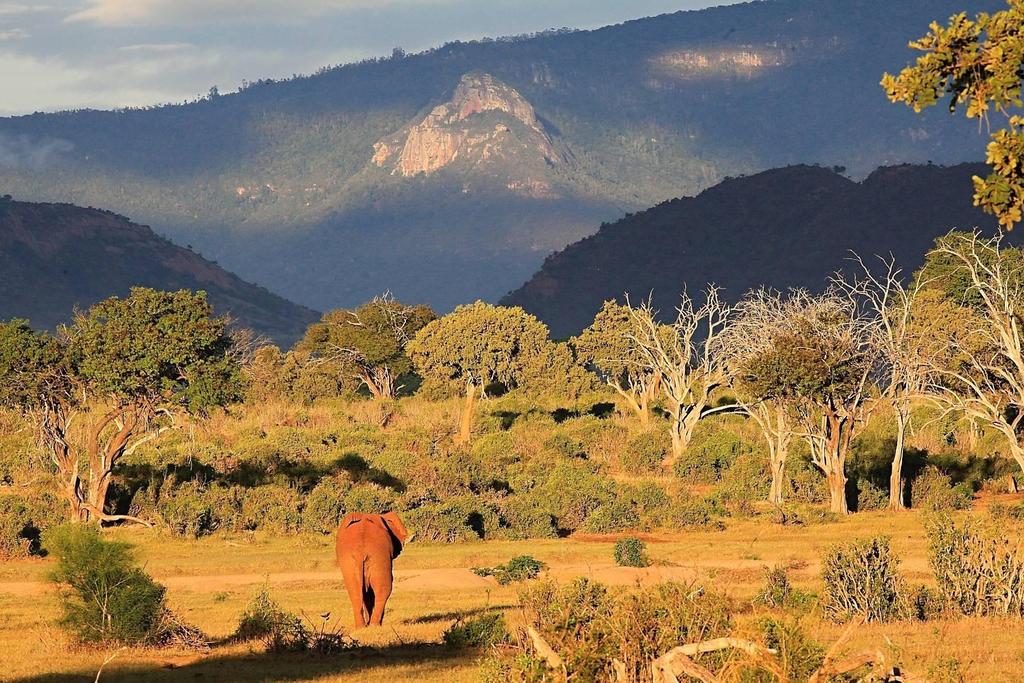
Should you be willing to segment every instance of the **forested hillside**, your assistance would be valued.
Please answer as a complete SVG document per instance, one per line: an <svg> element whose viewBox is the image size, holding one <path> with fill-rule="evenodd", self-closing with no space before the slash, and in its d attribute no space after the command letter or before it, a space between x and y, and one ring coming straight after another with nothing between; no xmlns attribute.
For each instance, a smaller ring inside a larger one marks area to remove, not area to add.
<svg viewBox="0 0 1024 683"><path fill-rule="evenodd" d="M294 341L317 316L314 311L295 304L243 280L189 250L177 246L121 216L105 211L60 204L39 204L0 199L0 319L27 318L38 328L52 328L69 320L75 306L83 309L109 296L126 294L133 286L147 286L171 291L181 289L204 290L217 313L228 313L240 323L285 345Z"/></svg>
<svg viewBox="0 0 1024 683"><path fill-rule="evenodd" d="M888 103L878 83L881 74L913 58L905 43L929 22L959 12L995 8L995 0L768 0L639 20L594 31L558 31L527 38L452 43L434 50L324 70L314 76L251 84L239 91L185 104L140 110L67 112L0 119L0 188L23 199L97 205L132 216L181 243L191 244L239 274L316 308L353 305L385 290L444 309L477 297L496 299L534 271L545 255L591 233L598 223L670 198L696 193L730 176L793 163L843 165L856 177L886 163L978 160L984 142L975 125L934 110L921 117Z"/></svg>
<svg viewBox="0 0 1024 683"><path fill-rule="evenodd" d="M504 304L521 306L546 322L556 336L569 336L588 326L604 301L630 295L635 303L653 292L658 305L669 315L684 287L694 293L712 282L724 287L727 299L735 300L755 287L822 289L831 273L848 266L852 251L867 259L877 255L892 255L905 270L916 269L935 238L954 228L994 230L995 219L971 205L971 175L985 172L981 164L966 164L950 167L905 165L878 169L859 184L828 168L795 166L728 180L692 198L676 199L602 227L597 233L551 256L528 282L502 299Z"/></svg>

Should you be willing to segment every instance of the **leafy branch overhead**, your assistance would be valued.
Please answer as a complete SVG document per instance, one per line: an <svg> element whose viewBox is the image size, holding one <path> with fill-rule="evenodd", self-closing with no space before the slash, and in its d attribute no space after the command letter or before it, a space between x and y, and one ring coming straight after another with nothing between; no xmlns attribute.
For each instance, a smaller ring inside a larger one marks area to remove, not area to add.
<svg viewBox="0 0 1024 683"><path fill-rule="evenodd" d="M986 178L974 176L975 204L998 218L1000 224L1010 229L1024 217L1024 117L1011 113L1022 108L1021 87L1024 62L1024 0L1008 0L1008 9L999 12L979 14L972 19L965 12L951 17L947 26L932 22L928 35L910 43L910 47L923 52L914 65L904 69L896 76L886 73L880 82L891 102L908 104L917 113L949 96L949 109L953 113L962 108L968 118L988 120L989 113L993 110L1007 117L1007 127L992 134L986 155L993 172Z"/></svg>

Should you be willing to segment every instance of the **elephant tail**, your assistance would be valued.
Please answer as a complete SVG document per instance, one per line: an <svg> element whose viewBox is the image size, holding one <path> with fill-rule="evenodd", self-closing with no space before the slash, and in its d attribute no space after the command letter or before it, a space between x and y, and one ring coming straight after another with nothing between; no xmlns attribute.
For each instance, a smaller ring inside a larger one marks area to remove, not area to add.
<svg viewBox="0 0 1024 683"><path fill-rule="evenodd" d="M361 609L364 623L369 624L370 619L373 608L373 603L374 598L373 594L369 589L370 585L369 568L369 556L363 558L358 574L360 586L360 590L363 598L361 602Z"/></svg>

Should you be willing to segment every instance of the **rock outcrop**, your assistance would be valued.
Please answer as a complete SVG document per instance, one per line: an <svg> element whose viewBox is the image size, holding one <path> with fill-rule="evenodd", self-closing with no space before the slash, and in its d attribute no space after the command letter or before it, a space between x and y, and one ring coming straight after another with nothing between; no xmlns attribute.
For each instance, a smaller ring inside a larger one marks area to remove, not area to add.
<svg viewBox="0 0 1024 683"><path fill-rule="evenodd" d="M550 164L561 163L561 158L530 103L512 87L486 73L471 73L463 76L449 101L435 107L420 121L403 129L393 136L375 143L372 162L381 168L391 168L391 174L407 177L422 173L431 174L460 159L477 164L526 153Z"/></svg>

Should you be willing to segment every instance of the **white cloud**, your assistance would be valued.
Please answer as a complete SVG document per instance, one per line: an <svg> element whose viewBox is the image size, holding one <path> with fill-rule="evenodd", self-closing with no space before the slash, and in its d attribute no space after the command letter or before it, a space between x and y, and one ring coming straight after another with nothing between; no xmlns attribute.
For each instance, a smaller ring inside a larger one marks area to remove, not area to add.
<svg viewBox="0 0 1024 683"><path fill-rule="evenodd" d="M29 37L30 33L24 29L20 28L14 28L12 29L0 29L0 41L15 40L21 40Z"/></svg>
<svg viewBox="0 0 1024 683"><path fill-rule="evenodd" d="M195 44L184 42L178 43L149 43L128 45L120 47L119 50L126 52L173 52L195 48Z"/></svg>
<svg viewBox="0 0 1024 683"><path fill-rule="evenodd" d="M303 21L328 14L355 9L376 9L386 5L436 2L444 0L86 0L88 6L72 14L66 20L70 22L88 22L105 26L190 25L214 22L240 23L264 20L288 21Z"/></svg>

